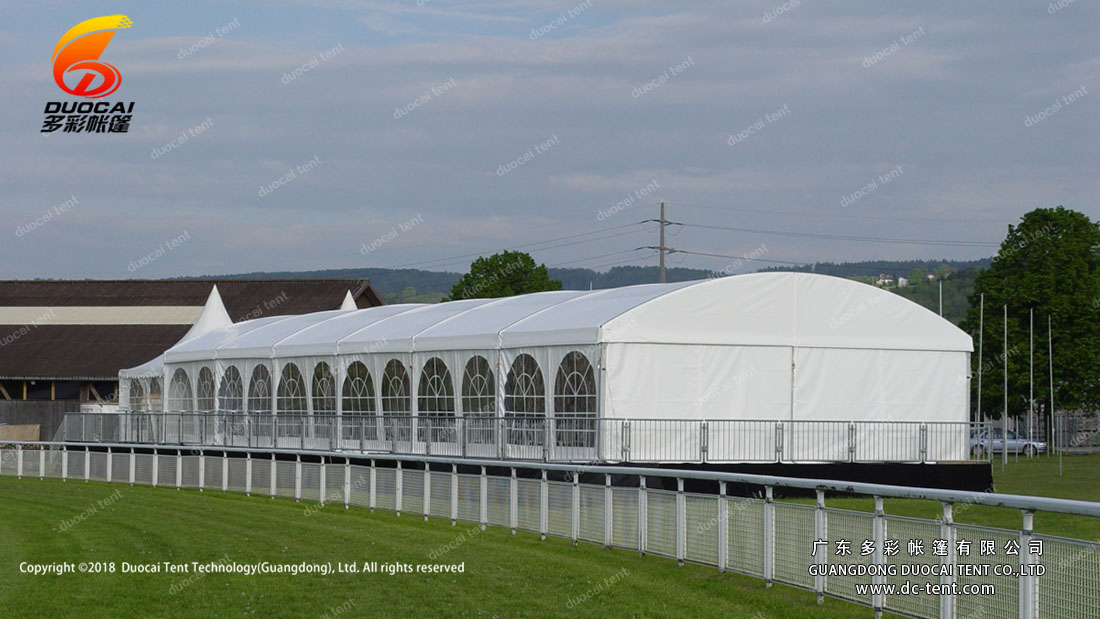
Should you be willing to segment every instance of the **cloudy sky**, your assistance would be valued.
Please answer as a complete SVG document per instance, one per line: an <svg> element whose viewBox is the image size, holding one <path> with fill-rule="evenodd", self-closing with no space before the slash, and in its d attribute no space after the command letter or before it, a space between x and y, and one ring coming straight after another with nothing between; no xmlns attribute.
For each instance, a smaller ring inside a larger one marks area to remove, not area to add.
<svg viewBox="0 0 1100 619"><path fill-rule="evenodd" d="M1099 6L1092 2L944 3L682 2L588 0L372 1L155 2L0 2L7 16L0 34L5 109L0 124L0 277L155 277L269 270L404 266L463 271L473 255L521 245L547 265L655 264L656 233L648 220L664 200L674 226L668 245L684 250L791 262L989 256L1008 225L1031 208L1061 204L1100 219L1100 95ZM118 31L100 59L119 68L123 86L106 100L136 102L129 134L40 133L46 101L74 101L53 83L50 54L61 35L83 19L119 13L129 15L134 27ZM669 264L721 270L730 258L675 254ZM926 242L875 242L883 238Z"/></svg>

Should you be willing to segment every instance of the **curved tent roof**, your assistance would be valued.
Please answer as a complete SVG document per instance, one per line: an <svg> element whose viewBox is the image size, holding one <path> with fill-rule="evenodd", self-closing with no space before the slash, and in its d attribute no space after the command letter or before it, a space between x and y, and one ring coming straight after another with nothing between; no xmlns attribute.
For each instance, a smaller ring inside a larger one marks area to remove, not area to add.
<svg viewBox="0 0 1100 619"><path fill-rule="evenodd" d="M166 355L168 362L201 359L452 350L605 343L688 343L732 345L952 351L972 352L972 338L948 321L917 304L892 293L846 279L811 273L760 273L673 284L653 284L594 291L554 291L497 299L462 300L424 306L416 304L375 307L351 312L334 311L241 323L173 347Z"/></svg>

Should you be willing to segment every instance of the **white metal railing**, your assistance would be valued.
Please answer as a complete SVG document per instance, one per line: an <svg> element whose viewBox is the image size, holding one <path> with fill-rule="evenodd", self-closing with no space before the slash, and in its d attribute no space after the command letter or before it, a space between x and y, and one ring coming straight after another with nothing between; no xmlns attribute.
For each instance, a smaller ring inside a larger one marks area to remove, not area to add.
<svg viewBox="0 0 1100 619"><path fill-rule="evenodd" d="M989 433L978 440L989 423L959 422L602 419L591 417L564 417L521 415L489 415L467 416L366 414L362 415L248 415L232 413L75 413L66 415L58 438L71 441L289 448L345 452L382 453L557 462L708 463L743 462L779 463L822 462L904 462L909 463L989 461L992 455Z"/></svg>
<svg viewBox="0 0 1100 619"><path fill-rule="evenodd" d="M392 510L398 512L519 529L632 550L715 567L814 591L819 597L832 596L908 617L984 617L1057 618L1094 617L1100 605L1100 543L1048 535L1034 531L1034 514L1039 511L1100 518L1100 503L1048 498L719 472L473 459L424 456L334 454L327 451L241 447L209 451L206 447L52 442L12 442L0 446L0 475L125 483L245 493ZM971 503L1020 510L1021 526L1016 530L957 524L953 514ZM884 497L941 501L943 515L934 521L886 514ZM826 493L873 497L875 512L858 512L827 506ZM796 489L816 495L815 505L779 501L776 489ZM745 487L761 489L745 498L729 491ZM937 568L935 574L906 575L918 567ZM993 542L994 554L978 553L983 541ZM831 570L868 572L853 576L839 575ZM987 570L961 569L963 565L987 565ZM840 542L848 542L851 553L839 553ZM918 587L914 593L902 593L905 583ZM972 544L970 555L961 550L960 542Z"/></svg>

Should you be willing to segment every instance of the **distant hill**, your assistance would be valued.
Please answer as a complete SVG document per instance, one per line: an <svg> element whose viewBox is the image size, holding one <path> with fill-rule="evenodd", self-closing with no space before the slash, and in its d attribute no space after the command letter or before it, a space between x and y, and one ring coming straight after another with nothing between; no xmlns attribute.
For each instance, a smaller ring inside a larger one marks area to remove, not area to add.
<svg viewBox="0 0 1100 619"><path fill-rule="evenodd" d="M942 260L875 261L843 263L828 262L788 267L768 267L761 271L782 271L811 272L849 278L873 284L880 274L889 274L895 278L907 277L919 270L931 273L939 269L944 278L944 316L958 325L965 315L968 295L972 293L976 273L990 265L989 258L972 261ZM199 277L203 279L276 279L367 278L382 293L387 303L408 302L439 302L460 277L461 273L412 269L352 268L308 271L255 272ZM551 278L562 281L564 289L577 290L610 288L656 282L659 276L656 266L618 266L602 272L584 268L549 268ZM906 287L893 287L889 289L935 311L939 310L939 283L923 278ZM679 267L666 269L666 281L673 282L707 279L716 275L713 271Z"/></svg>

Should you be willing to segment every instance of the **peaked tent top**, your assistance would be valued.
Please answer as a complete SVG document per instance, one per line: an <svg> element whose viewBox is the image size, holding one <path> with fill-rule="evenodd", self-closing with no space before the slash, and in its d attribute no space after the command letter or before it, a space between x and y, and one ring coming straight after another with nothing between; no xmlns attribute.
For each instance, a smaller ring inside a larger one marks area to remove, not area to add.
<svg viewBox="0 0 1100 619"><path fill-rule="evenodd" d="M341 305L338 309L344 311L352 311L358 309L353 297L352 296L350 291L348 291L345 296Z"/></svg>

